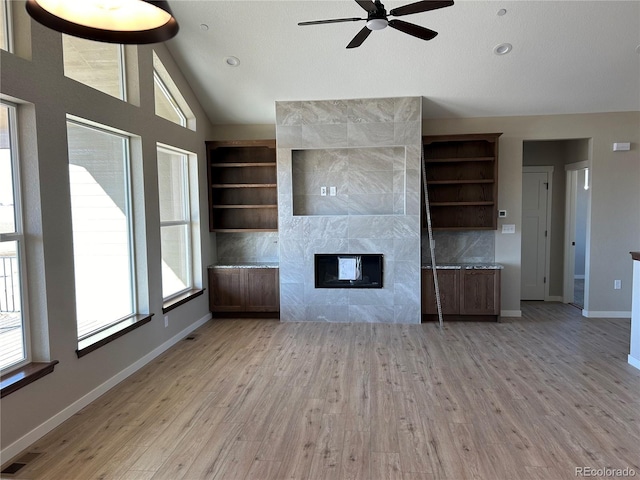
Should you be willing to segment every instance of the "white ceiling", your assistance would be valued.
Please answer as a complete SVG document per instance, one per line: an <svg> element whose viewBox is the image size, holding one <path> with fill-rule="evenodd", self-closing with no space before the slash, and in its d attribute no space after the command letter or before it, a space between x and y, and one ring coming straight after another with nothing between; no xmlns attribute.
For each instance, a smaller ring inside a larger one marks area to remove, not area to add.
<svg viewBox="0 0 640 480"><path fill-rule="evenodd" d="M373 32L360 48L346 50L346 46L365 22L297 26L299 21L366 16L366 12L353 0L325 1L308 0L272 1L173 0L169 3L181 27L178 36L166 43L214 124L266 124L275 122L275 101L363 98L401 96L422 96L424 118L474 117L623 111L640 111L640 0L612 1L509 1L457 0L452 7L401 17L405 20L440 32L432 41L423 41L390 28ZM495 46L504 42L513 44L512 52L501 57L492 53ZM228 67L223 59L235 55L242 63L237 67ZM387 11L413 1L384 1ZM508 10L505 16L496 15L501 8ZM205 32L200 24L210 26Z"/></svg>

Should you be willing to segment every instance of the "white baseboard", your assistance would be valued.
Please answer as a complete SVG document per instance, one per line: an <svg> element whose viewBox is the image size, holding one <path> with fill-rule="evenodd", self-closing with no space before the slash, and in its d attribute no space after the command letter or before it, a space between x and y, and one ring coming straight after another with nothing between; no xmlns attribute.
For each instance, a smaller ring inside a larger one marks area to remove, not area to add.
<svg viewBox="0 0 640 480"><path fill-rule="evenodd" d="M574 279L585 279L585 275L583 274L581 275L574 275Z"/></svg>
<svg viewBox="0 0 640 480"><path fill-rule="evenodd" d="M635 358L630 355L628 355L628 363L634 367L638 369L640 369L640 359Z"/></svg>
<svg viewBox="0 0 640 480"><path fill-rule="evenodd" d="M501 310L500 316L503 317L513 317L518 318L522 316L521 310Z"/></svg>
<svg viewBox="0 0 640 480"><path fill-rule="evenodd" d="M194 330L203 325L213 316L209 313L186 328L141 358L58 413L10 445L0 451L0 464L4 465L8 461L19 454L52 430L61 424L83 408L144 366L177 343Z"/></svg>
<svg viewBox="0 0 640 480"><path fill-rule="evenodd" d="M610 318L631 319L631 311L594 311L582 310L583 316L590 318Z"/></svg>
<svg viewBox="0 0 640 480"><path fill-rule="evenodd" d="M545 299L545 301L552 302L563 302L563 300L564 300L562 296L547 296Z"/></svg>

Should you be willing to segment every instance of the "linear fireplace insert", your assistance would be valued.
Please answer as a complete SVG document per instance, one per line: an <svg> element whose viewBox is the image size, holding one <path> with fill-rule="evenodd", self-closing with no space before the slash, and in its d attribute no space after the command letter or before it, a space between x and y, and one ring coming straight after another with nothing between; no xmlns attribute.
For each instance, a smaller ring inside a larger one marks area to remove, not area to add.
<svg viewBox="0 0 640 480"><path fill-rule="evenodd" d="M383 254L315 254L315 288L383 288Z"/></svg>

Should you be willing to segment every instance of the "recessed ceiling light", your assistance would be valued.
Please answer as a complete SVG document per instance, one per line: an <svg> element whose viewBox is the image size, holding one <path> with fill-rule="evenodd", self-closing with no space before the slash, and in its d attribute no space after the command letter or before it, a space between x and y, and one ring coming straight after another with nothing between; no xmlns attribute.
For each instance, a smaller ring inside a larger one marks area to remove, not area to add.
<svg viewBox="0 0 640 480"><path fill-rule="evenodd" d="M230 66L235 67L239 66L240 62L240 61L237 57L233 56L229 56L225 58L225 63Z"/></svg>
<svg viewBox="0 0 640 480"><path fill-rule="evenodd" d="M200 29L203 31L208 31L209 27L208 25L203 23L204 24L200 24Z"/></svg>
<svg viewBox="0 0 640 480"><path fill-rule="evenodd" d="M512 45L509 43L503 43L498 45L493 49L493 50L496 55L504 55L508 53L512 50Z"/></svg>
<svg viewBox="0 0 640 480"><path fill-rule="evenodd" d="M500 16L504 16L507 12L507 10L503 8L499 10L498 9L497 15Z"/></svg>

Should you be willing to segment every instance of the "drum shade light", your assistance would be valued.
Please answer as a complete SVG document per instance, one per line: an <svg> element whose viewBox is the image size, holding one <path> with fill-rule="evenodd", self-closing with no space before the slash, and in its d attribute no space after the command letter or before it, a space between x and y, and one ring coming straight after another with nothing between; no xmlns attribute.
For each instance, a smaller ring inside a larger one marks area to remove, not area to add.
<svg viewBox="0 0 640 480"><path fill-rule="evenodd" d="M179 27L166 1L138 0L27 0L26 9L30 16L44 26L69 35L102 42L125 44L146 44L162 42L168 40L177 34Z"/></svg>

